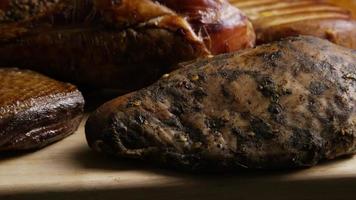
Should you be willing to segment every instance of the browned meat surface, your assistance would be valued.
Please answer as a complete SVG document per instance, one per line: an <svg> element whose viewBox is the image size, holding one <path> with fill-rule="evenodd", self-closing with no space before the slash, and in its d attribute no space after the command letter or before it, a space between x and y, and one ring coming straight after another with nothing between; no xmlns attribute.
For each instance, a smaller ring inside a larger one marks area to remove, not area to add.
<svg viewBox="0 0 356 200"><path fill-rule="evenodd" d="M320 0L228 0L234 5L242 10L251 20L255 28L258 44L265 43L277 40L284 37L300 35L310 35L327 39L334 43L351 48L356 48L356 21L352 20L351 13L345 9Z"/></svg>
<svg viewBox="0 0 356 200"><path fill-rule="evenodd" d="M311 166L324 159L332 159L338 156L355 153L356 146L356 52L314 37L304 36L291 38L236 53L225 54L184 64L182 68L164 76L156 83L147 88L118 98L100 107L88 120L86 126L87 141L92 149L117 156L154 162L181 169L196 170L220 170L246 168L287 168Z"/></svg>
<svg viewBox="0 0 356 200"><path fill-rule="evenodd" d="M59 140L73 133L77 128L82 118L84 102L82 95L73 85L61 83L31 71L14 69L15 68L2 68L0 72L0 151L27 150L40 148Z"/></svg>
<svg viewBox="0 0 356 200"><path fill-rule="evenodd" d="M103 0L35 0L20 1L16 0L4 0L0 5L0 56L0 64L4 66L11 66L34 69L61 80L69 81L79 84L100 87L110 87L126 91L142 87L156 80L164 73L171 70L172 66L180 62L217 53L229 52L254 45L255 37L252 26L246 17L238 10L225 1L217 0L194 0L182 2L163 0L123 0L119 1Z"/></svg>

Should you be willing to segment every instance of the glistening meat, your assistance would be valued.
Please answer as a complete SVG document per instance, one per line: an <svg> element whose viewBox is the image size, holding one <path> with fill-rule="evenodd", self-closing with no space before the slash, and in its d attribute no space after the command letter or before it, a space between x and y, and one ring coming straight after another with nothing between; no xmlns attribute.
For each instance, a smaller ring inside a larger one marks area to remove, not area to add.
<svg viewBox="0 0 356 200"><path fill-rule="evenodd" d="M27 1L5 0L0 5L0 63L4 66L11 66L34 69L61 80L70 81L77 84L98 87L109 87L125 91L140 88L155 81L164 73L172 70L172 66L180 62L215 54L233 51L254 46L255 36L252 26L246 17L237 9L230 5L227 1L215 0L168 1L142 0L122 0L118 1L102 0L33 0Z"/></svg>
<svg viewBox="0 0 356 200"><path fill-rule="evenodd" d="M0 74L0 151L30 150L40 148L64 138L74 132L80 124L83 114L84 100L81 94L76 87L70 84L59 82L34 72L26 70L22 70L11 68L1 68Z"/></svg>

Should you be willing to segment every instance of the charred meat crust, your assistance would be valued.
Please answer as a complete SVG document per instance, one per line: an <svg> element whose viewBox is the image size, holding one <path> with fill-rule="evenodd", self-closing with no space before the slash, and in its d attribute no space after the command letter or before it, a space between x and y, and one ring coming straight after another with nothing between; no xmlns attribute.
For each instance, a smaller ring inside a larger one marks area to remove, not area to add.
<svg viewBox="0 0 356 200"><path fill-rule="evenodd" d="M72 85L58 82L33 72L29 71L10 68L4 68L0 70L0 79L2 83L0 89L1 93L0 98L0 125L1 129L0 134L0 151L19 150L24 150L40 148L63 138L74 132L77 128L82 118L84 104L84 100L80 92Z"/></svg>
<svg viewBox="0 0 356 200"><path fill-rule="evenodd" d="M235 53L220 55L210 59L203 59L185 64L182 68L163 77L156 83L147 88L118 98L104 105L91 115L86 125L86 135L89 146L94 150L111 154L117 156L150 161L180 169L193 170L235 170L241 168L265 169L288 168L311 166L324 159L331 159L342 155L355 153L356 147L356 99L356 81L351 78L355 72L356 55L354 51L337 46L323 40L312 37L293 37L274 43Z"/></svg>

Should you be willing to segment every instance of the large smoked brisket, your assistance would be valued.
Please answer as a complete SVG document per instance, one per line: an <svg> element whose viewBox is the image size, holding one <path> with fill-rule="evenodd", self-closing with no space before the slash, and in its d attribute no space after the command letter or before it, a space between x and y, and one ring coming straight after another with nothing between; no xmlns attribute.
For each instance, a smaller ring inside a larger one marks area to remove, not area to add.
<svg viewBox="0 0 356 200"><path fill-rule="evenodd" d="M181 169L196 170L205 170L249 168L289 168L311 166L323 160L354 153L356 148L356 52L333 44L328 41L308 36L292 37L276 42L240 52L221 55L184 64L182 68L164 76L156 83L144 89L125 95L103 105L90 117L86 125L86 136L90 147L96 151L107 153L116 156L149 161Z"/></svg>
<svg viewBox="0 0 356 200"><path fill-rule="evenodd" d="M4 66L11 66L31 69L42 72L52 77L82 85L98 87L109 87L125 91L140 88L156 80L164 73L171 70L175 64L192 59L236 50L253 46L255 41L255 35L251 24L245 16L237 9L224 0L189 0L184 1L166 0L121 0L117 1L107 0L28 0L24 1L12 0L1 0L0 5L0 64Z"/></svg>

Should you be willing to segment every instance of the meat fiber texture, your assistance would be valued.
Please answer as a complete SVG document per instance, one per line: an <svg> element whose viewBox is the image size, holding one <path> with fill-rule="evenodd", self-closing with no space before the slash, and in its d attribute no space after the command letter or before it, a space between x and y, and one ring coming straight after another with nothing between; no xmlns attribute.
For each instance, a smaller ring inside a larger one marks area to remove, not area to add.
<svg viewBox="0 0 356 200"><path fill-rule="evenodd" d="M155 81L163 74L169 71L179 62L221 53L229 52L254 46L255 36L251 23L241 12L226 1L216 0L193 0L187 1L159 0L123 0L119 1L103 0L30 0L26 1L10 0L2 0L0 4L0 64L4 66L11 66L39 71L57 79L95 88L113 88L124 92L140 88Z"/></svg>
<svg viewBox="0 0 356 200"><path fill-rule="evenodd" d="M198 171L209 170L270 169L280 169L312 166L323 160L332 159L343 155L354 154L356 146L356 52L333 44L325 40L308 36L286 38L280 41L235 53L226 54L182 64L182 68L164 76L156 83L144 89L125 95L105 104L92 114L86 124L86 135L89 146L94 150L124 158L143 160L178 169Z"/></svg>
<svg viewBox="0 0 356 200"><path fill-rule="evenodd" d="M0 68L0 151L8 151L31 150L40 148L62 139L76 131L81 121L83 113L84 100L81 94L76 87L70 84L59 82L34 72L26 70L22 70L11 68Z"/></svg>

